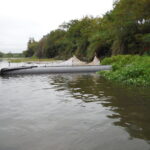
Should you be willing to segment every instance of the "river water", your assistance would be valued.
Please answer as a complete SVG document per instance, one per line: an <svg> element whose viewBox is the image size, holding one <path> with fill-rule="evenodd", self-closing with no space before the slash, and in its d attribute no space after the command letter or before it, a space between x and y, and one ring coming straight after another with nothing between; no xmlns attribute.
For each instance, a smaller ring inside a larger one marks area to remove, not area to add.
<svg viewBox="0 0 150 150"><path fill-rule="evenodd" d="M112 83L95 74L50 74L48 75L38 75L16 76L6 76L0 77L0 150L150 150L150 89L144 88L124 87L124 86Z"/></svg>

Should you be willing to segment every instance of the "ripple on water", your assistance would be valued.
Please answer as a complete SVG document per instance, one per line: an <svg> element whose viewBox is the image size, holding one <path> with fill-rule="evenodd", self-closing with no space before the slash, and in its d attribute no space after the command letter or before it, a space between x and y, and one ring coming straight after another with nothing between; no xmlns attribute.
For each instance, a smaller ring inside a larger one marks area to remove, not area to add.
<svg viewBox="0 0 150 150"><path fill-rule="evenodd" d="M37 75L6 77L0 77L0 150L10 150L8 149L23 150L29 149L36 150L47 150L51 149L60 150L74 150L78 149L87 150L111 149L120 150L130 150L134 149L141 150L148 150L149 148L150 133L149 129L150 123L150 116L149 118L150 110L150 95L148 89L139 89L125 87L113 84L103 79L96 75L90 74L63 74L57 75Z"/></svg>

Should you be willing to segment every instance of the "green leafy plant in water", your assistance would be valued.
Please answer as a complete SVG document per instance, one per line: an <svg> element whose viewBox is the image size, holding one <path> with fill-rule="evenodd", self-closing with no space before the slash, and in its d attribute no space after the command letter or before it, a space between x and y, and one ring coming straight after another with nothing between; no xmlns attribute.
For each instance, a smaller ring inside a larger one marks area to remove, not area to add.
<svg viewBox="0 0 150 150"><path fill-rule="evenodd" d="M138 86L150 86L150 57L148 56L129 55L128 55L121 55L117 56L112 56L114 57L104 59L102 62L103 65L112 65L112 70L110 71L104 71L100 72L101 75L110 80L112 80L124 83L125 84L130 84Z"/></svg>

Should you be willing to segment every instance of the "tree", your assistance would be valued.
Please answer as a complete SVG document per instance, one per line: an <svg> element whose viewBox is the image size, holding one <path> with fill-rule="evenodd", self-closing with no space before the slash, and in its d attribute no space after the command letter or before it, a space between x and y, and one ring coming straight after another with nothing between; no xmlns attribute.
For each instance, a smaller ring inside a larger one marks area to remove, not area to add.
<svg viewBox="0 0 150 150"><path fill-rule="evenodd" d="M37 49L38 45L38 42L35 41L34 38L30 38L28 42L27 50L25 51L24 52L25 57L32 57Z"/></svg>
<svg viewBox="0 0 150 150"><path fill-rule="evenodd" d="M1 52L0 53L0 58L2 58L4 54Z"/></svg>
<svg viewBox="0 0 150 150"><path fill-rule="evenodd" d="M68 58L75 55L82 60L91 61L95 54L99 57L104 57L113 55L124 54L139 54L141 55L150 50L150 10L149 12L150 4L150 0L114 0L113 10L109 11L102 18L98 17L94 18L90 16L86 16L81 19L77 19L66 22L59 26L59 28L50 32L50 33L44 36L37 42L32 38L29 39L28 46L27 50L24 53L27 57L36 56L40 58L43 57L53 58L55 57L63 59Z"/></svg>

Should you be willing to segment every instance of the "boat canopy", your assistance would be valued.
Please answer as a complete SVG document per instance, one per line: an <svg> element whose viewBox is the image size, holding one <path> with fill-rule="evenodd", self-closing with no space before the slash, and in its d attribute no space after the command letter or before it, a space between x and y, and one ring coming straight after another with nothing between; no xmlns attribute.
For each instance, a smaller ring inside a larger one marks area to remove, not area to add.
<svg viewBox="0 0 150 150"><path fill-rule="evenodd" d="M79 66L92 65L100 65L100 60L95 56L92 62L89 63L85 62L84 62L80 60L75 56L72 57L66 61L61 63L61 65L68 66Z"/></svg>

